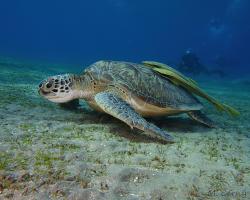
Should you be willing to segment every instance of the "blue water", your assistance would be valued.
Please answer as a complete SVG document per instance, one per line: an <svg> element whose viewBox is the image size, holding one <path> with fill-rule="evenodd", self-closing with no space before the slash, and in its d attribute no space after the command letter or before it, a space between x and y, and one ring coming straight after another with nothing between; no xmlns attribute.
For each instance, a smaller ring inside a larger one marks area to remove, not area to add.
<svg viewBox="0 0 250 200"><path fill-rule="evenodd" d="M76 0L72 1L62 0L42 0L38 1L30 0L11 0L9 1L1 1L0 12L0 55L20 58L45 60L62 63L89 64L101 59L124 60L138 62L142 60L156 60L176 64L180 61L181 56L188 50L195 52L203 63L210 67L217 67L218 60L222 61L219 67L231 73L245 73L250 71L249 63L250 51L250 12L250 1L246 0L163 0Z"/></svg>

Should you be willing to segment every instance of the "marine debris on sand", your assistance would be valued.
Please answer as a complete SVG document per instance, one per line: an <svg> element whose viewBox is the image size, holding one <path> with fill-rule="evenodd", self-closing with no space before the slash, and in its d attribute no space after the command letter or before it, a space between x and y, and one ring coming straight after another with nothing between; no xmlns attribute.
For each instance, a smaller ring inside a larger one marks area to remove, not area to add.
<svg viewBox="0 0 250 200"><path fill-rule="evenodd" d="M233 83L211 81L202 83L203 88L218 99L224 102L228 102L240 111L241 115L237 118L233 118L224 114L219 114L208 104L206 110L207 115L219 124L219 128L213 129L206 128L182 115L174 117L152 119L154 123L171 133L176 139L176 143L170 144L164 144L139 133L132 134L130 128L121 122L111 117L94 112L82 101L78 109L64 109L39 97L37 90L37 86L40 80L52 74L66 72L67 68L57 66L53 67L45 65L39 66L32 64L28 66L24 63L8 59L8 63L1 58L0 66L0 199L125 199L243 199L248 199L250 195L250 126L249 122L250 114L250 91L247 86L243 87L238 81Z"/></svg>

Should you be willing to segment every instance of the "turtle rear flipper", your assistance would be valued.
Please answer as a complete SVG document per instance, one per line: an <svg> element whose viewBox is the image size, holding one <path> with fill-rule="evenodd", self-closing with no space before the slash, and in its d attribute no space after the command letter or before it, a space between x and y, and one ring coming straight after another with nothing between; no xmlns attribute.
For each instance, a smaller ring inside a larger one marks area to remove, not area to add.
<svg viewBox="0 0 250 200"><path fill-rule="evenodd" d="M103 92L96 94L95 99L95 100L97 104L103 111L124 122L132 128L136 128L146 132L150 133L151 136L159 138L169 142L173 142L173 137L171 136L165 131L156 126L155 125L148 122L142 117L127 103L121 98L117 95L110 92Z"/></svg>
<svg viewBox="0 0 250 200"><path fill-rule="evenodd" d="M215 128L216 126L215 122L214 122L210 119L204 114L200 111L198 110L196 111L191 111L187 113L189 116L190 117L194 120L199 122L208 127Z"/></svg>

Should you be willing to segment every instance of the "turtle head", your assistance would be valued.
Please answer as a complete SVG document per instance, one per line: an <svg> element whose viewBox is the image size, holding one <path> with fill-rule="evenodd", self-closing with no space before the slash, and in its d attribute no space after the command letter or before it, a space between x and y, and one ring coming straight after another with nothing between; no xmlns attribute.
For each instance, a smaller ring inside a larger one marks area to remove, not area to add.
<svg viewBox="0 0 250 200"><path fill-rule="evenodd" d="M39 94L50 101L57 103L65 103L75 99L78 99L78 93L74 86L74 80L76 75L69 74L66 74L62 75L58 75L50 77L44 80L39 84L39 88L38 90Z"/></svg>

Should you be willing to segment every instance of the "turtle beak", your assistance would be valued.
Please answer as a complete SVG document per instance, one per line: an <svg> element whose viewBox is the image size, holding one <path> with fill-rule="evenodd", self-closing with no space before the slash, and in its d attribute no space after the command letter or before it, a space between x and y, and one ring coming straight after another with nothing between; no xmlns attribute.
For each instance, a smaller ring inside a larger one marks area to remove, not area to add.
<svg viewBox="0 0 250 200"><path fill-rule="evenodd" d="M51 92L47 92L41 89L38 90L39 95L41 95L45 96L49 94Z"/></svg>
<svg viewBox="0 0 250 200"><path fill-rule="evenodd" d="M44 81L43 81L39 84L38 89L38 94L40 95L44 94L42 92L43 84L44 86Z"/></svg>

